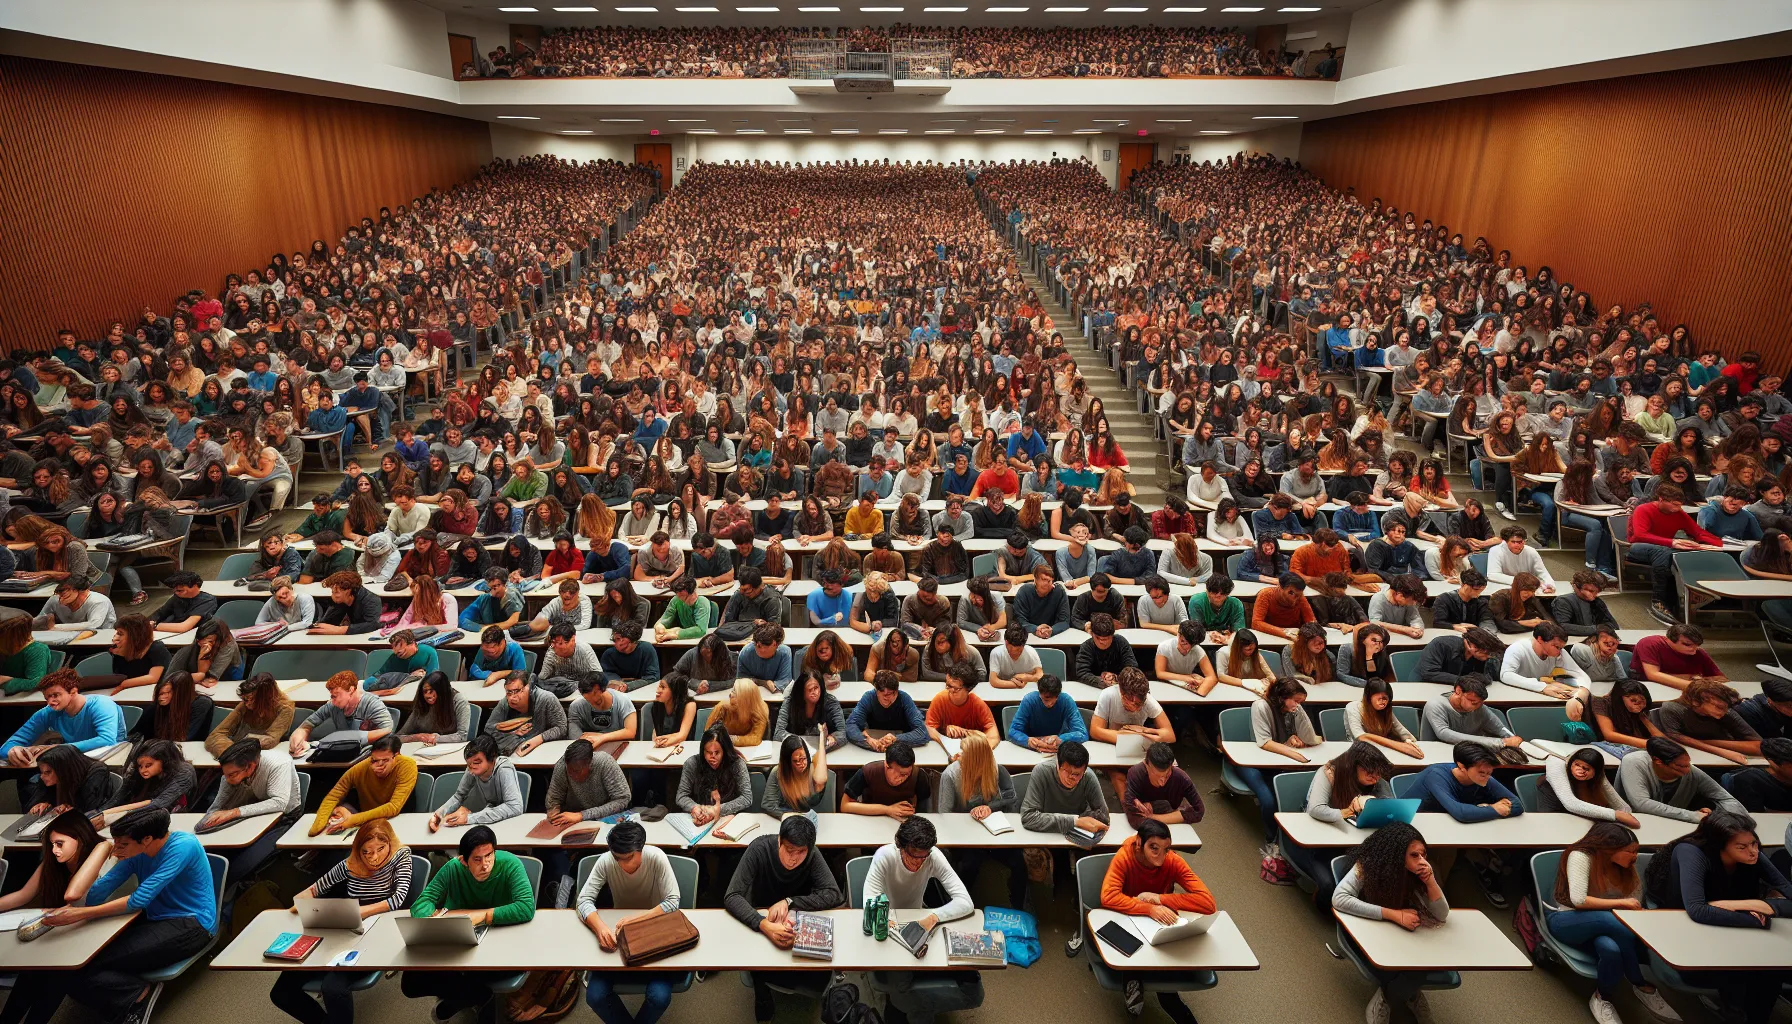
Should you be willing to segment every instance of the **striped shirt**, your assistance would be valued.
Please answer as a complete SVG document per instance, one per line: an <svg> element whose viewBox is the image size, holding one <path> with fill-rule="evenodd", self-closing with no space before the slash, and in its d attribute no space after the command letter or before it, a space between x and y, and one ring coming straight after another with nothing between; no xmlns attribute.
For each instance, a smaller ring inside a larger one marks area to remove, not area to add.
<svg viewBox="0 0 1792 1024"><path fill-rule="evenodd" d="M344 887L348 898L355 899L362 907L388 900L392 909L400 908L407 902L412 876L412 855L407 847L400 847L393 851L386 862L370 876L360 877L349 873L347 860L340 862L322 875L313 886L313 892L320 897L328 895L340 898Z"/></svg>

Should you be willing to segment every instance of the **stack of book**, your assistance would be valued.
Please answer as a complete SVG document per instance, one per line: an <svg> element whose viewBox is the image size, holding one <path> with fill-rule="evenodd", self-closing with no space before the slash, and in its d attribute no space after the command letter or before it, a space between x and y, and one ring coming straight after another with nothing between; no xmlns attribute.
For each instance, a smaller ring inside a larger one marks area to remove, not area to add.
<svg viewBox="0 0 1792 1024"><path fill-rule="evenodd" d="M817 914L797 911L791 914L791 922L796 934L792 953L801 958L828 961L832 961L834 945L834 923L832 917L824 914Z"/></svg>

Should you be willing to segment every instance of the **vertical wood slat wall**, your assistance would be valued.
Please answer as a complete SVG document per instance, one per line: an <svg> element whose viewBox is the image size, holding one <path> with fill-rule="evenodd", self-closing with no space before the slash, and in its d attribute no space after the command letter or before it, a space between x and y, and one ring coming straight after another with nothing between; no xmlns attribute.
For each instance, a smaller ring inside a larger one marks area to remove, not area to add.
<svg viewBox="0 0 1792 1024"><path fill-rule="evenodd" d="M1334 188L1353 188L1365 202L1375 196L1473 239L1480 234L1532 271L1545 264L1603 305L1651 303L1666 326L1685 321L1696 341L1714 345L1729 356L1757 348L1776 372L1792 364L1792 58L1779 58L1430 103L1309 122L1302 131L1301 161Z"/></svg>
<svg viewBox="0 0 1792 1024"><path fill-rule="evenodd" d="M111 319L133 324L145 304L166 315L173 298L196 286L215 296L226 274L264 266L272 253L308 249L313 239L335 240L358 219L467 179L492 157L488 124L426 112L181 78L0 56L0 134L7 157L0 164L0 349L48 349L58 328L68 325L82 337L99 337Z"/></svg>

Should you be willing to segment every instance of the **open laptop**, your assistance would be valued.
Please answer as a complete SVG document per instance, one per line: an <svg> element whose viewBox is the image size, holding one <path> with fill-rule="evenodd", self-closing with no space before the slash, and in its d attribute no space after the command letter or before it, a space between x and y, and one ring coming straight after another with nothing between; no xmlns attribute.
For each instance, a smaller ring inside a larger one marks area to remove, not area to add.
<svg viewBox="0 0 1792 1024"><path fill-rule="evenodd" d="M483 927L475 928L470 917L458 915L429 918L402 916L396 918L397 925L406 946L473 946L478 945L487 929Z"/></svg>
<svg viewBox="0 0 1792 1024"><path fill-rule="evenodd" d="M1420 799L1379 798L1369 800L1357 816L1344 819L1358 829L1374 829L1396 822L1410 824L1417 812L1421 803Z"/></svg>
<svg viewBox="0 0 1792 1024"><path fill-rule="evenodd" d="M318 898L301 896L296 901L295 906L303 927L309 929L335 929L364 933L366 923L360 912L358 900L346 898Z"/></svg>

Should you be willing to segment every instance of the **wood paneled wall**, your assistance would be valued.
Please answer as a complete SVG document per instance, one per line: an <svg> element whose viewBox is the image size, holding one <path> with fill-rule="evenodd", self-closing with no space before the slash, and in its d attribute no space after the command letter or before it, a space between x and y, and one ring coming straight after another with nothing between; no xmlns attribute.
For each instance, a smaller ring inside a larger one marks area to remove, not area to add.
<svg viewBox="0 0 1792 1024"><path fill-rule="evenodd" d="M146 303L165 315L174 297L196 286L215 296L226 274L264 266L272 253L307 248L315 238L335 240L352 222L472 176L492 156L488 124L444 115L181 78L0 56L0 134L6 154L0 175L0 348L48 348L58 327L68 326L84 337L98 337L113 318L132 324Z"/></svg>
<svg viewBox="0 0 1792 1024"><path fill-rule="evenodd" d="M1781 58L1461 99L1346 116L1305 124L1301 162L1335 188L1353 187L1364 200L1376 197L1473 238L1481 234L1531 270L1546 264L1603 305L1651 303L1666 325L1685 321L1696 339L1731 355L1755 347L1777 371L1792 363L1792 80L1792 59Z"/></svg>

